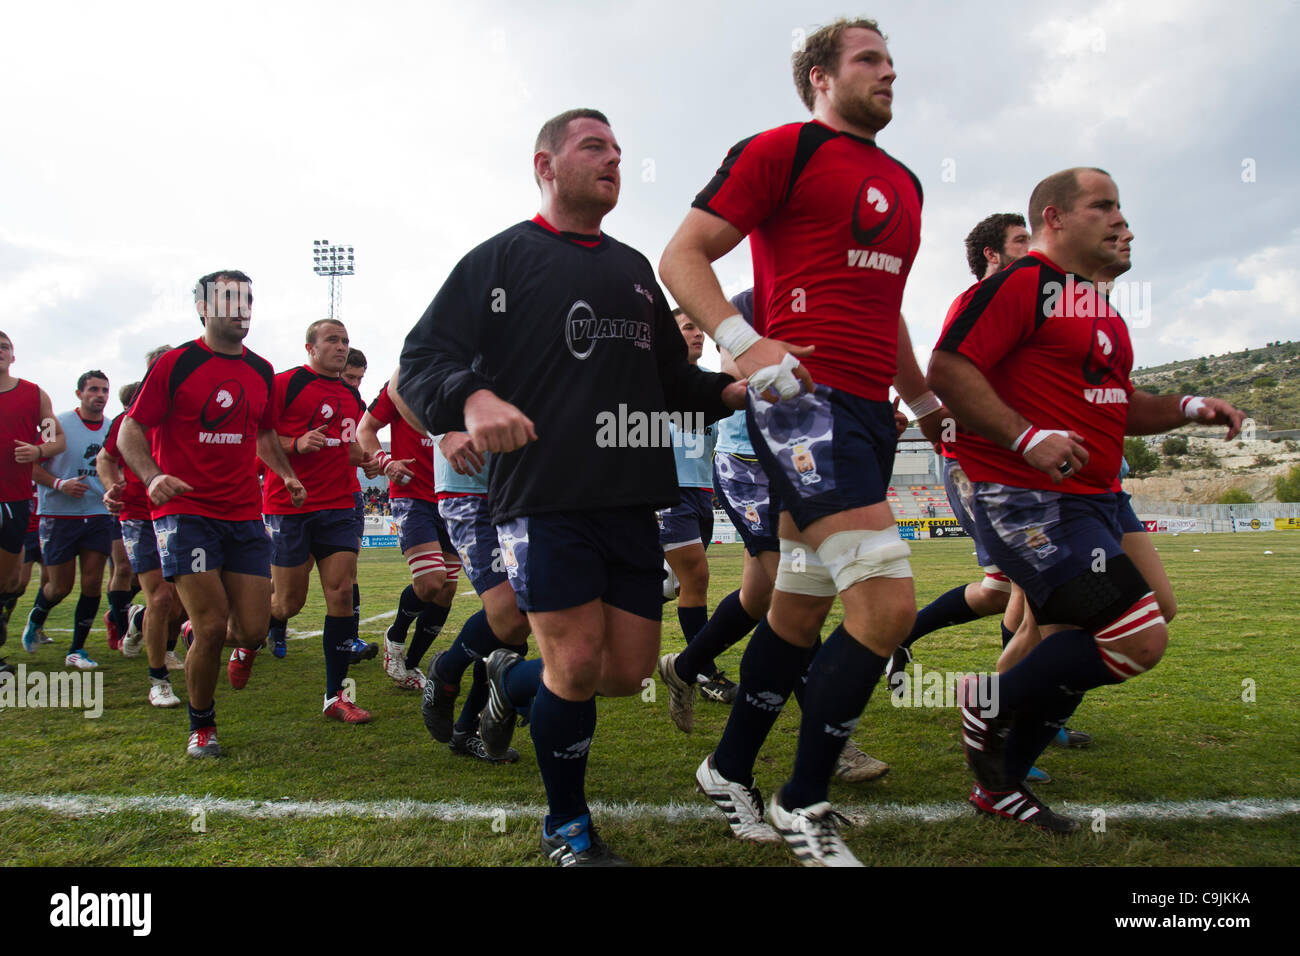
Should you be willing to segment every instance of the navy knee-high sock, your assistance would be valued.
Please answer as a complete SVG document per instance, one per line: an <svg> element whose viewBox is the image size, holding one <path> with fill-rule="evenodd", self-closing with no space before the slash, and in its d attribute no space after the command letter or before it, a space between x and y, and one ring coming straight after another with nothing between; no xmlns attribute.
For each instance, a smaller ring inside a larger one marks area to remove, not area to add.
<svg viewBox="0 0 1300 956"><path fill-rule="evenodd" d="M425 653L440 633L449 613L450 607L430 602L419 615L416 622L415 633L411 639L405 662L408 670L418 670L422 659Z"/></svg>
<svg viewBox="0 0 1300 956"><path fill-rule="evenodd" d="M29 615L29 620L38 628L44 625L50 611L60 603L61 599L52 601L46 598L43 587L37 589L37 591L33 607Z"/></svg>
<svg viewBox="0 0 1300 956"><path fill-rule="evenodd" d="M807 684L801 703L803 714L793 775L782 791L782 804L788 808L809 806L827 799L828 787L836 762L883 672L889 658L878 655L857 641L840 625L826 640L809 667Z"/></svg>
<svg viewBox="0 0 1300 956"><path fill-rule="evenodd" d="M101 600L99 595L90 596L82 594L78 599L75 610L73 641L70 650L74 651L83 648L95 620Z"/></svg>
<svg viewBox="0 0 1300 956"><path fill-rule="evenodd" d="M354 581L352 592L353 592L353 608L354 636L359 637L360 609L361 605L359 588L359 584Z"/></svg>
<svg viewBox="0 0 1300 956"><path fill-rule="evenodd" d="M1062 685L1078 695L1096 687L1120 682L1103 662L1093 636L1084 631L1075 629L1057 632L1045 638L1024 659L998 678L996 683L998 714L1007 717L1014 716L1022 707L1052 705Z"/></svg>
<svg viewBox="0 0 1300 956"><path fill-rule="evenodd" d="M1015 633L1007 627L1004 619L1000 623L1002 647L1005 650L1013 638Z"/></svg>
<svg viewBox="0 0 1300 956"><path fill-rule="evenodd" d="M746 613L740 600L740 591L736 590L719 602L711 618L690 642L685 650L677 656L673 666L680 678L689 681L695 680L698 674L710 678L717 670L715 657L736 643L757 626L758 622Z"/></svg>
<svg viewBox="0 0 1300 956"><path fill-rule="evenodd" d="M740 663L740 688L714 756L715 769L727 779L748 785L753 778L753 766L758 753L790 694L807 669L814 651L789 644L776 634L764 618L755 629Z"/></svg>
<svg viewBox="0 0 1300 956"><path fill-rule="evenodd" d="M1017 784L1023 780L1039 757L1076 709L1083 699L1083 694L1069 692L1058 687L1048 700L1039 705L1026 708L1017 714L1006 740L1004 755L1004 768L1007 780Z"/></svg>
<svg viewBox="0 0 1300 956"><path fill-rule="evenodd" d="M447 684L459 686L465 670L475 662L485 660L493 651L506 646L496 636L489 625L485 609L481 608L466 620L449 650L438 658L435 669L437 677Z"/></svg>
<svg viewBox="0 0 1300 956"><path fill-rule="evenodd" d="M128 626L127 609L130 603L131 595L129 590L111 590L107 593L110 617L121 636L125 636Z"/></svg>
<svg viewBox="0 0 1300 956"><path fill-rule="evenodd" d="M459 732L472 732L477 728L479 714L487 703L489 695L486 668L482 661L475 661L473 669L473 682L456 723L454 729Z"/></svg>
<svg viewBox="0 0 1300 956"><path fill-rule="evenodd" d="M329 699L340 693L347 675L351 654L351 647L354 636L354 627L352 616L325 616L322 640L326 669L325 699Z"/></svg>
<svg viewBox="0 0 1300 956"><path fill-rule="evenodd" d="M268 643L273 643L277 640L284 641L287 633L287 621L276 617L272 615L269 619L268 632Z"/></svg>
<svg viewBox="0 0 1300 956"><path fill-rule="evenodd" d="M679 623L688 646L707 623L708 619L707 607L703 606L690 606L684 607L679 603L677 613Z"/></svg>
<svg viewBox="0 0 1300 956"><path fill-rule="evenodd" d="M418 597L413 585L407 585L400 597L394 622L388 630L387 636L390 641L397 644L405 644L411 623L430 605Z"/></svg>
<svg viewBox="0 0 1300 956"><path fill-rule="evenodd" d="M530 707L542 684L543 663L540 657L532 659L520 661L507 671L503 683L505 691L511 702L522 715Z"/></svg>
<svg viewBox="0 0 1300 956"><path fill-rule="evenodd" d="M589 749L596 725L597 712L595 698L576 702L560 698L542 684L536 695L532 708L531 733L536 751L538 766L547 794L549 813L545 821L546 831L551 832L578 817L589 812L585 798L585 774Z"/></svg>
<svg viewBox="0 0 1300 956"><path fill-rule="evenodd" d="M913 629L902 645L909 647L921 637L935 630L975 620L981 616L971 609L965 598L966 585L961 585L945 593L918 611Z"/></svg>
<svg viewBox="0 0 1300 956"><path fill-rule="evenodd" d="M802 712L808 679L808 672L806 668L805 672L796 683L792 693ZM820 650L823 643L819 638L814 647L810 649L808 662L810 666L816 655Z"/></svg>

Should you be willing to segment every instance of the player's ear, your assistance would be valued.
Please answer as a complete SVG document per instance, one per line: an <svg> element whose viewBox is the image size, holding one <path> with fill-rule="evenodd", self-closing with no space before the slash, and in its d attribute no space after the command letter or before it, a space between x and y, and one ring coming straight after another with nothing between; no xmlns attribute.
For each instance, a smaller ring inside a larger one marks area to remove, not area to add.
<svg viewBox="0 0 1300 956"><path fill-rule="evenodd" d="M541 180L554 180L553 156L549 151L543 150L539 150L534 157L534 168L535 176L538 180L540 185Z"/></svg>

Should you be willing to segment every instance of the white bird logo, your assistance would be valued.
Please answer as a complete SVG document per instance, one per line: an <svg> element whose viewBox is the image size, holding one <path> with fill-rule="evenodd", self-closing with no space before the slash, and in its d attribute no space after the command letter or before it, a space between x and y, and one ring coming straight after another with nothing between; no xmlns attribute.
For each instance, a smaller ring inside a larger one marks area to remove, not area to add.
<svg viewBox="0 0 1300 956"><path fill-rule="evenodd" d="M1109 337L1101 330L1097 330L1097 341L1103 355L1108 356L1113 352L1113 345Z"/></svg>
<svg viewBox="0 0 1300 956"><path fill-rule="evenodd" d="M224 408L228 408L232 405L234 400L230 392L222 388L218 393L216 400L217 404Z"/></svg>
<svg viewBox="0 0 1300 956"><path fill-rule="evenodd" d="M867 202L874 206L877 213L885 213L889 208L889 203L884 194L877 188L873 186L867 191Z"/></svg>

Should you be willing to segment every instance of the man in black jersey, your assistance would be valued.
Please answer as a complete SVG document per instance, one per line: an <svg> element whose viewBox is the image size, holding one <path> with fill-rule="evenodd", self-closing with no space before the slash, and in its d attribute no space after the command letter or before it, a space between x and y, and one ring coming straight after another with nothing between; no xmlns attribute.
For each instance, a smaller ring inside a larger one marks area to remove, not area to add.
<svg viewBox="0 0 1300 956"><path fill-rule="evenodd" d="M543 852L560 866L621 864L592 828L584 790L587 755L596 722L595 697L637 694L655 666L660 634L662 562L654 511L679 501L666 409L708 423L743 405L745 387L728 376L693 368L667 302L645 257L600 232L601 221L618 200L620 149L605 117L595 110L573 110L547 121L538 135L533 169L542 194L539 214L478 246L458 264L406 341L394 390L430 433L467 430L477 451L496 454L489 479L489 499L505 566L540 647L544 671L499 649L488 660L493 696L480 721L485 744L507 741L517 706L533 695L530 724L550 808L541 837Z"/></svg>

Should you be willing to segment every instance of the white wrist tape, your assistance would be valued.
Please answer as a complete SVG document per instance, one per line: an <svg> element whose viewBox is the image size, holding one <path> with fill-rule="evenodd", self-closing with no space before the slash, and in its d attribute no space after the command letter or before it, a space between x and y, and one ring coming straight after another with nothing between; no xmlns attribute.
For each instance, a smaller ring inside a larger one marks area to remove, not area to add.
<svg viewBox="0 0 1300 956"><path fill-rule="evenodd" d="M59 479L55 478L53 485L53 489L56 491L60 491L62 487L65 482L65 479Z"/></svg>
<svg viewBox="0 0 1300 956"><path fill-rule="evenodd" d="M1184 396L1180 403L1180 410L1187 419L1194 420L1199 420L1200 416L1199 413L1205 406L1205 398L1198 396Z"/></svg>
<svg viewBox="0 0 1300 956"><path fill-rule="evenodd" d="M762 338L740 315L736 314L723 320L714 331L713 337L718 347L725 349L732 355L733 359L737 358Z"/></svg>
<svg viewBox="0 0 1300 956"><path fill-rule="evenodd" d="M1068 432L1063 430L1040 429L1035 426L1030 426L1016 439L1011 448L1023 455L1027 455L1035 446L1050 436L1057 435L1068 438Z"/></svg>
<svg viewBox="0 0 1300 956"><path fill-rule="evenodd" d="M932 391L927 391L915 399L907 402L909 408L914 418L919 420L937 411L942 407L942 403Z"/></svg>
<svg viewBox="0 0 1300 956"><path fill-rule="evenodd" d="M787 352L779 365L767 366L759 370L749 377L749 387L766 400L770 402L790 399L799 395L802 390L802 384L793 372L800 364L792 354ZM774 391L777 397L773 399L770 394Z"/></svg>

